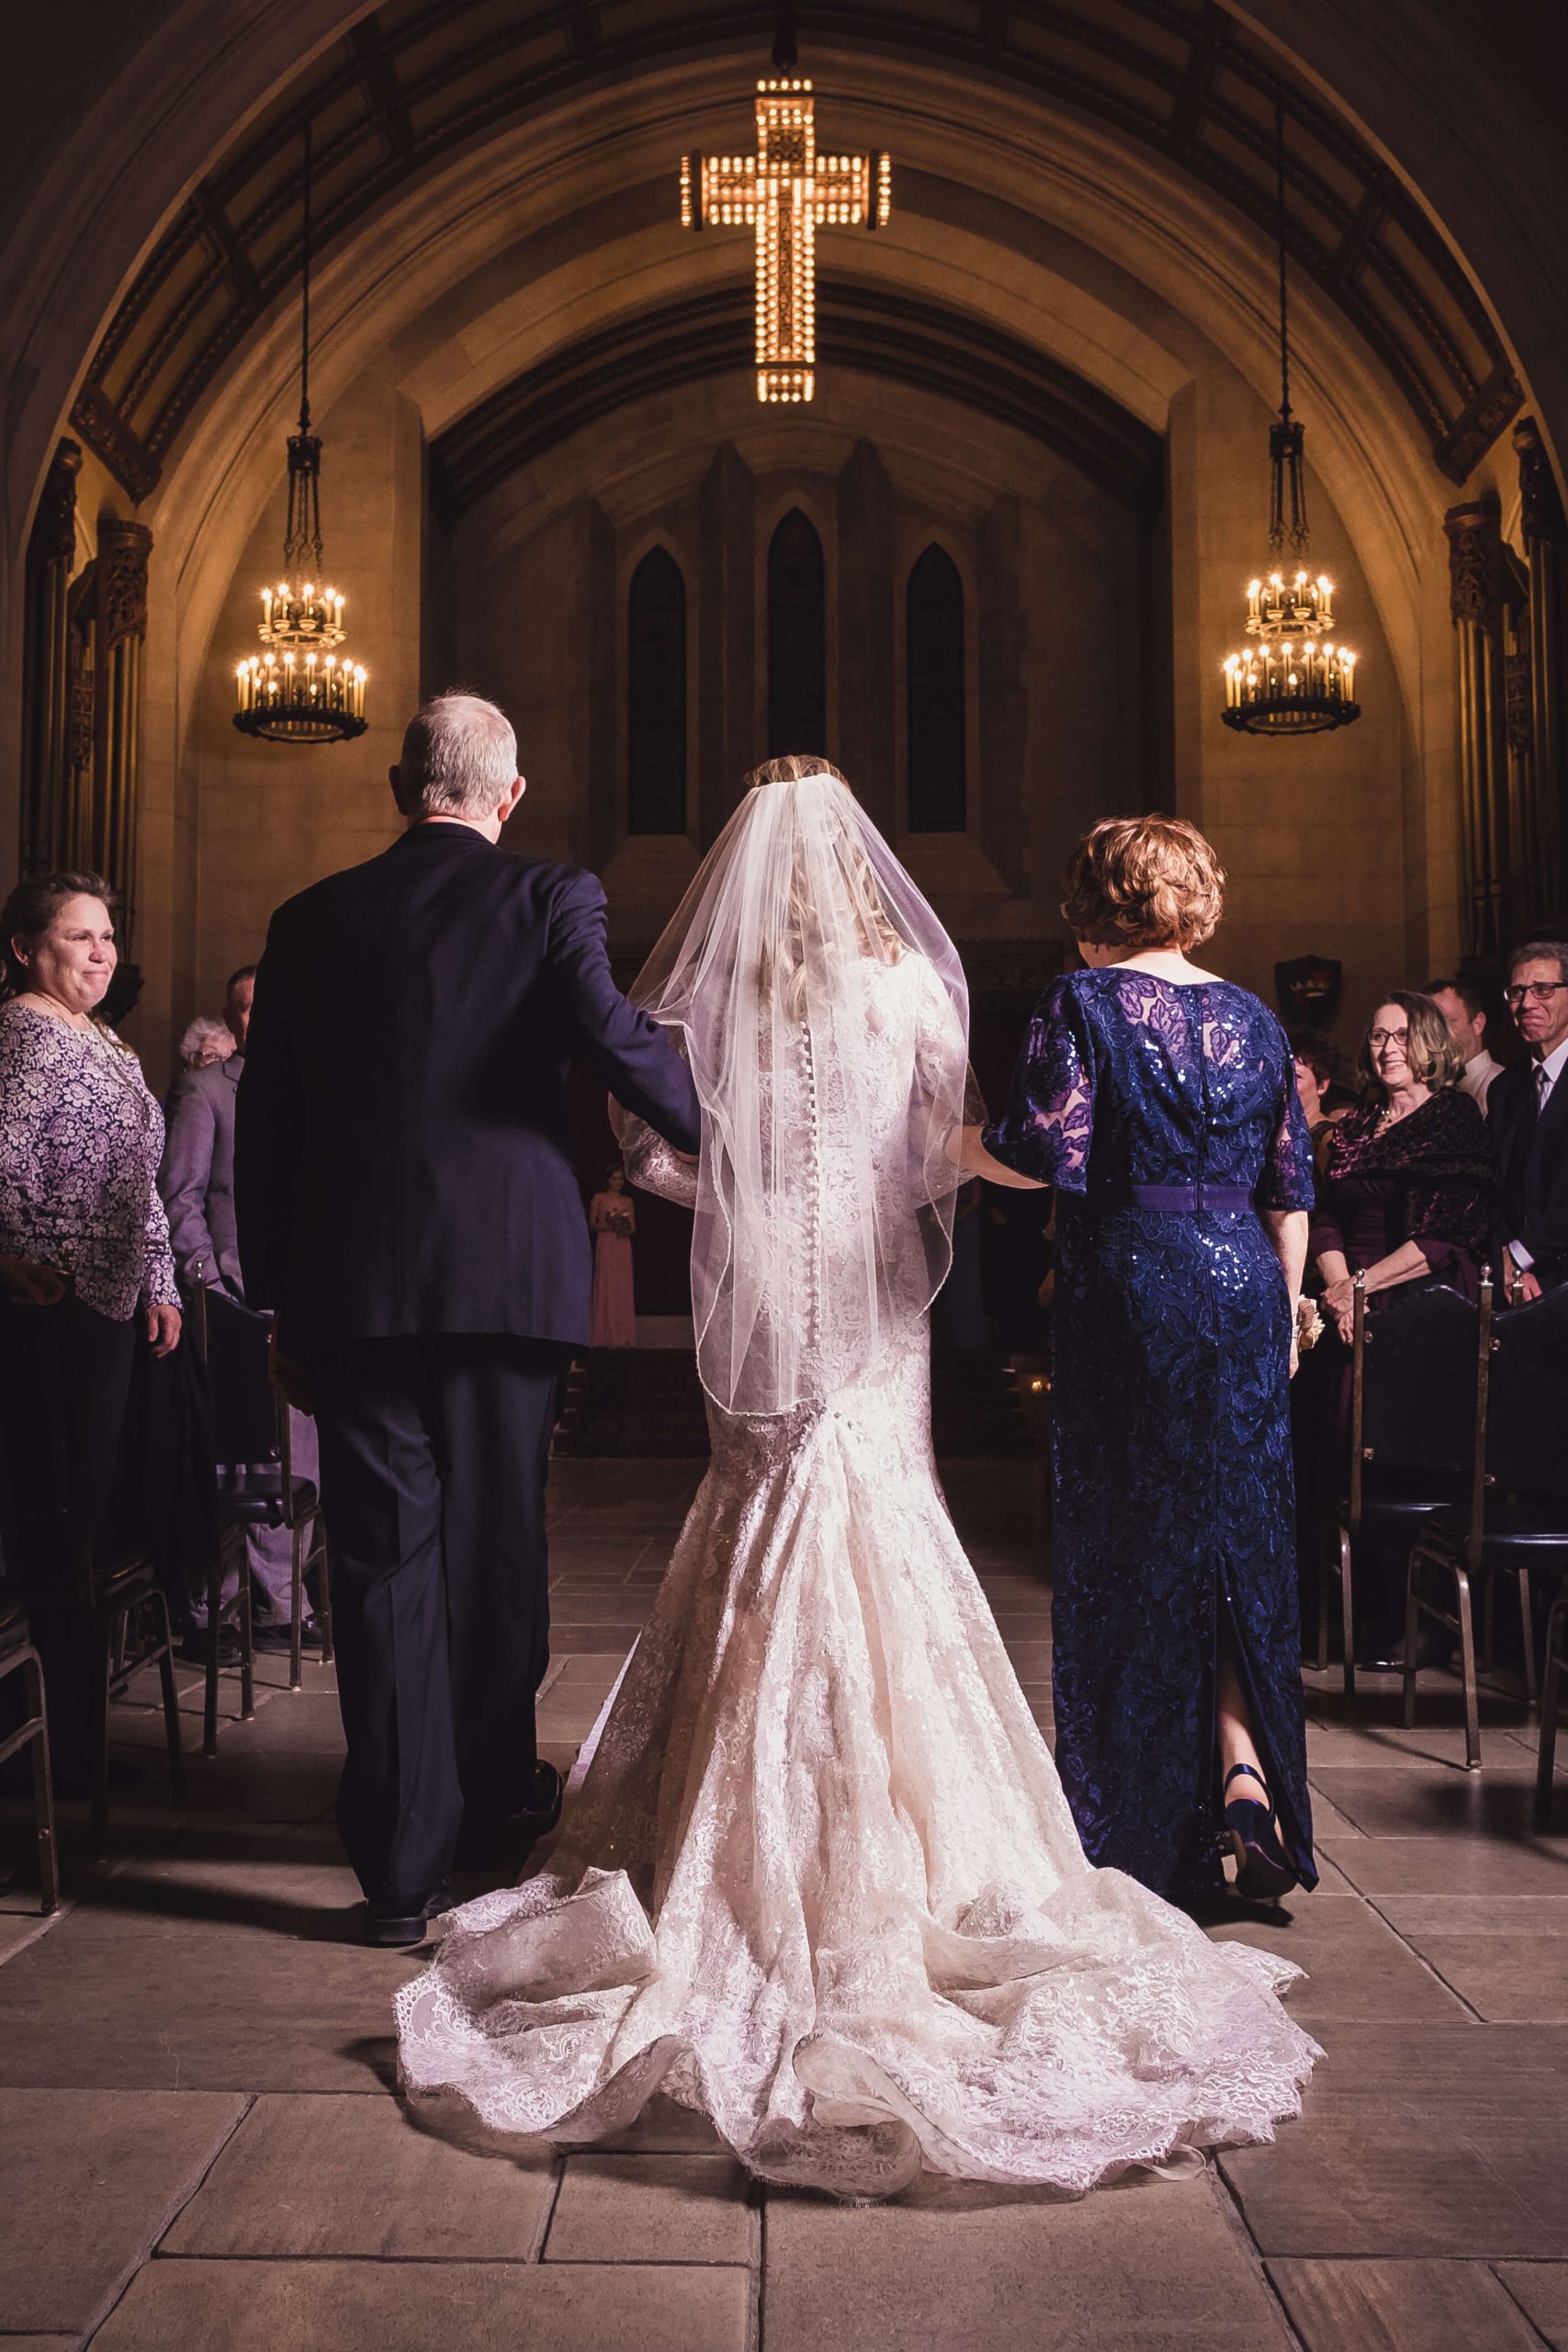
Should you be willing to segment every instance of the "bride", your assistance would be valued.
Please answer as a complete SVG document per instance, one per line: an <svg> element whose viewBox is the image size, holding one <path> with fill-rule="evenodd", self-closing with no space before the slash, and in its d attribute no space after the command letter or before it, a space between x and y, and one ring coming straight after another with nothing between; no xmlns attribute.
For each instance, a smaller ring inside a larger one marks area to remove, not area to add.
<svg viewBox="0 0 1568 2352"><path fill-rule="evenodd" d="M1219 1943L1121 1871L1092 1868L938 1487L930 1435L928 1306L948 1267L958 1162L1010 1181L979 1149L968 1079L966 988L952 943L834 769L798 758L760 769L633 991L687 1051L704 1112L701 1161L685 1162L636 1119L618 1119L631 1181L694 1207L693 1298L713 1453L651 1617L573 1774L561 1830L530 1878L450 1913L435 1962L398 1996L402 2083L413 2094L457 2090L490 2126L578 2145L621 2132L656 2090L704 2113L754 2175L857 2199L890 2196L925 2170L1081 2192L1133 2166L1191 2169L1203 2147L1270 2139L1318 2053L1277 1997L1298 1970L1245 1944Z"/></svg>

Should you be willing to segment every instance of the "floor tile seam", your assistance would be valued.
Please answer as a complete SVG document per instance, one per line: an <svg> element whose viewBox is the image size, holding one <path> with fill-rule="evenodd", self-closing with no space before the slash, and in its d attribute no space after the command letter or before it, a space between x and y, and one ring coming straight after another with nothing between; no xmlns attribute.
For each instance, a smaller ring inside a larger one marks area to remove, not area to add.
<svg viewBox="0 0 1568 2352"><path fill-rule="evenodd" d="M1495 2258L1487 2266L1500 2289L1524 2323L1536 2345L1543 2347L1543 2352L1552 2352L1551 2340L1537 2324L1530 2313L1519 2301L1507 2280L1501 2276L1498 2258ZM1529 2257L1519 2260L1541 2259L1544 2263L1548 2258Z"/></svg>
<svg viewBox="0 0 1568 2352"><path fill-rule="evenodd" d="M1421 1952L1382 1909L1377 1897L1365 1896L1368 1907L1382 1923L1429 1977L1438 1984L1473 2023L1484 2026L1490 2022L1472 2002L1441 1973L1440 1970Z"/></svg>
<svg viewBox="0 0 1568 2352"><path fill-rule="evenodd" d="M765 2352L765 2299L767 2237L767 2193L763 2182L753 2179L749 2188L750 2272L744 2352Z"/></svg>
<svg viewBox="0 0 1568 2352"><path fill-rule="evenodd" d="M1272 2276L1268 2260L1248 2219L1243 2202L1216 2159L1204 2166L1223 2224L1254 2270L1289 2342L1299 2352L1312 2352L1294 2324L1283 2296Z"/></svg>
<svg viewBox="0 0 1568 2352"><path fill-rule="evenodd" d="M157 2222L145 2233L139 2249L105 2293L80 2335L81 2346L86 2347L112 2315L157 2250L160 2242L203 2188L213 2168L255 2106L255 2094L238 2093L239 2109L229 2126L181 2189L177 2188Z"/></svg>
<svg viewBox="0 0 1568 2352"><path fill-rule="evenodd" d="M198 2250L185 2251L154 2249L151 2258L162 2266L259 2265L304 2268L346 2264L405 2272L415 2269L501 2268L582 2269L606 2271L642 2269L748 2272L747 2262L701 2259L686 2261L647 2256L611 2258L589 2256L562 2258L536 2264L524 2255L468 2251L452 2255L324 2252L239 2253ZM95 2328L104 2324L101 2317L92 2322ZM0 2332L0 2346L5 2343L5 2332Z"/></svg>
<svg viewBox="0 0 1568 2352"><path fill-rule="evenodd" d="M565 2178L567 2160L566 2153L558 2147L551 2150L548 2192L541 2203L541 2209L531 2236L526 2259L530 2265L542 2265L547 2239L558 2204Z"/></svg>

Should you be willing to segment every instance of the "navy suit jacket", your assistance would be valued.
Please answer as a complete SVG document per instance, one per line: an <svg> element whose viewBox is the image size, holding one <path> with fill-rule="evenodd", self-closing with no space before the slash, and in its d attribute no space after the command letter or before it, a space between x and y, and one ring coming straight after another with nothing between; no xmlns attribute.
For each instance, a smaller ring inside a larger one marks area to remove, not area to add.
<svg viewBox="0 0 1568 2352"><path fill-rule="evenodd" d="M580 1346L590 1339L591 1254L570 1139L566 1074L575 1059L679 1149L697 1149L700 1114L687 1069L661 1031L615 988L604 946L604 893L587 872L502 851L465 824L417 826L379 856L308 888L275 913L258 973L236 1114L235 1188L239 1245L249 1304L278 1310L286 1345L419 1333L507 1333Z"/></svg>
<svg viewBox="0 0 1568 2352"><path fill-rule="evenodd" d="M1488 1126L1497 1168L1499 1191L1498 1263L1502 1265L1501 1248L1511 1240L1519 1239L1530 1252L1544 1287L1568 1278L1568 1069L1559 1076L1542 1113L1537 1114L1534 1061L1524 1061L1505 1069L1493 1083L1488 1101Z"/></svg>

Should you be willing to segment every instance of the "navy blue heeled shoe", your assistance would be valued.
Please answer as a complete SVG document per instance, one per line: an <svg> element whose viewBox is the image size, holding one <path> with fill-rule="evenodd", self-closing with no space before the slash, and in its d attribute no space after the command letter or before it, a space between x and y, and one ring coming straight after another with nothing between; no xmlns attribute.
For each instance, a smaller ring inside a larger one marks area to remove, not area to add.
<svg viewBox="0 0 1568 2352"><path fill-rule="evenodd" d="M1226 1774L1224 1785L1225 1792L1237 1775L1247 1775L1263 1789L1267 1804L1246 1796L1225 1801L1224 1818L1236 1856L1237 1871L1233 1891L1245 1900L1276 1903L1299 1884L1299 1874L1292 1865L1279 1838L1276 1809L1263 1776L1248 1764L1237 1763Z"/></svg>

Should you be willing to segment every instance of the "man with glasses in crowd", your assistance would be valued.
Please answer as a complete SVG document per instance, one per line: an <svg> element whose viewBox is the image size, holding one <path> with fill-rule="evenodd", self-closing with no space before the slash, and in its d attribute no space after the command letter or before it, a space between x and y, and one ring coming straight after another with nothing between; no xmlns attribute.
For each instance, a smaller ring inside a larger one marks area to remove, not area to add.
<svg viewBox="0 0 1568 2352"><path fill-rule="evenodd" d="M1505 997L1529 1058L1499 1075L1491 1089L1487 1119L1498 1169L1500 1207L1499 1263L1511 1300L1526 1303L1568 1279L1568 941L1529 942L1514 950Z"/></svg>

